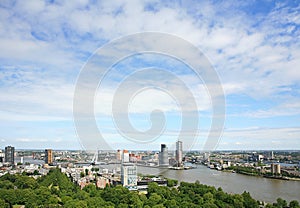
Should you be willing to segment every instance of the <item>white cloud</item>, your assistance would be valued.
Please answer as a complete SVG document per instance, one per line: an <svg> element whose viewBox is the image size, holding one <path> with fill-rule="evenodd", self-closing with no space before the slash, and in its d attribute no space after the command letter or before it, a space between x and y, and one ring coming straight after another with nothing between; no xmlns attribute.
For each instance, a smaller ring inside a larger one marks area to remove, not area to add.
<svg viewBox="0 0 300 208"><path fill-rule="evenodd" d="M184 38L194 44L202 50L216 68L222 82L226 95L245 95L251 98L271 104L275 99L277 103L251 111L251 115L246 113L241 115L259 118L300 114L298 103L300 75L297 68L300 64L299 29L300 20L299 7L289 7L286 3L276 7L269 14L253 17L241 9L244 3L220 2L216 5L211 2L201 2L191 5L185 2L170 5L160 1L153 2L129 1L97 2L93 5L84 0L76 2L67 1L52 4L42 1L18 1L14 4L10 2L1 2L0 15L0 45L2 49L0 53L1 64L0 69L0 108L1 120L68 120L72 118L72 103L74 87L78 73L84 62L93 51L106 42L120 36L143 31L156 31L174 34ZM153 105L151 97L159 98L155 103L158 108L168 111L173 111L176 107L174 101L166 96L151 91L136 97L134 107L137 112L147 112ZM204 87L192 76L183 74L179 76L188 83L197 100L198 110L203 111L209 111L211 103ZM106 113L110 111L113 92L111 87L101 88L101 99L96 98L96 105L101 104L101 108L96 108L96 113ZM171 91L177 91L181 99L186 99L186 95L173 83L167 83L165 87ZM153 9L145 8L151 4ZM98 104L103 100L107 103ZM187 106L190 100L186 100ZM116 84L112 82L107 84Z"/></svg>
<svg viewBox="0 0 300 208"><path fill-rule="evenodd" d="M292 128L254 128L250 128L230 129L226 129L223 134L221 141L217 149L252 149L250 150L259 149L300 149L299 142L300 128L296 127Z"/></svg>
<svg viewBox="0 0 300 208"><path fill-rule="evenodd" d="M16 141L19 142L31 143L36 142L49 142L49 140L48 139L38 138L17 138Z"/></svg>
<svg viewBox="0 0 300 208"><path fill-rule="evenodd" d="M300 113L300 104L299 99L291 99L277 106L273 106L270 108L263 110L261 110L250 112L243 114L242 115L249 117L262 118L269 118L281 116L292 116L299 115ZM235 115L237 116L241 116L241 113L240 115Z"/></svg>

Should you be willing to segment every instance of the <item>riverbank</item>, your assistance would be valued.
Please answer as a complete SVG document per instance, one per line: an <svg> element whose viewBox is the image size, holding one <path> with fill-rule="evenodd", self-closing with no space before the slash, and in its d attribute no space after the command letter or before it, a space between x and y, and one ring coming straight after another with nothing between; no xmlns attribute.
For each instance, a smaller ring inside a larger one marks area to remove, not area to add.
<svg viewBox="0 0 300 208"><path fill-rule="evenodd" d="M274 179L285 180L300 181L300 178L295 178L283 176L271 176L265 175L262 177Z"/></svg>
<svg viewBox="0 0 300 208"><path fill-rule="evenodd" d="M235 173L241 174L244 175L251 176L262 177L272 179L285 180L300 181L300 178L291 177L285 176L279 175L281 176L275 176L264 174L259 174L255 172L249 172L240 170L236 169L238 170L229 169L225 169L223 170L222 171L222 172Z"/></svg>
<svg viewBox="0 0 300 208"><path fill-rule="evenodd" d="M136 164L137 166L150 168L165 169L180 170L189 170L194 168L196 167L190 166L174 167L169 167L171 166L167 167L158 166L154 165L152 166L140 164Z"/></svg>

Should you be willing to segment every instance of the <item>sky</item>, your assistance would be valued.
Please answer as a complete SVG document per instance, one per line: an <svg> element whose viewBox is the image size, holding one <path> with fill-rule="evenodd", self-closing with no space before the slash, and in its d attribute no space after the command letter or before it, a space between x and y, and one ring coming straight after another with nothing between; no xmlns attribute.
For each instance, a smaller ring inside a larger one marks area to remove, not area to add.
<svg viewBox="0 0 300 208"><path fill-rule="evenodd" d="M84 138L79 138L77 127L74 123L73 103L76 86L79 75L99 49L115 40L134 34L144 32L157 32L176 36L195 46L203 53L218 75L225 97L225 120L221 136L215 149L222 150L300 149L300 39L300 1L233 1L134 1L90 1L86 0L72 1L47 1L31 0L25 1L1 0L0 6L0 150L9 144L19 149L84 149ZM115 64L98 87L94 101L95 120L103 138L112 149L147 149L158 150L161 143L166 143L172 150L177 139L183 140L185 150L201 150L208 137L213 119L212 110L212 97L208 91L204 81L195 76L192 69L172 57L156 54L141 54L122 60ZM165 113L165 131L154 138L145 142L137 142L126 137L118 130L112 110L113 100L117 92L121 95L130 95L130 89L142 89L131 97L128 105L129 119L132 126L139 131L145 131L151 127L150 114L157 109ZM182 107L187 109L192 102L187 98L190 92L197 105L198 130L197 139L188 142L188 130L179 138L182 122ZM177 78L186 84L186 92L178 85ZM139 75L135 73L144 68L154 69ZM133 74L133 79L128 81L125 87L117 88ZM185 101L183 106L178 105L178 101ZM159 89L147 85L158 85ZM172 75L165 75L169 71Z"/></svg>

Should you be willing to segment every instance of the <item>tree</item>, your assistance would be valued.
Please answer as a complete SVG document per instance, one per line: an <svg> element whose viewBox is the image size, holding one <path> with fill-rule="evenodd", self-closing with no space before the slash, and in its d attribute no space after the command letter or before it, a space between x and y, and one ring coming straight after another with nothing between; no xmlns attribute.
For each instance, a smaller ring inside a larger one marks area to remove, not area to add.
<svg viewBox="0 0 300 208"><path fill-rule="evenodd" d="M151 193L156 193L156 191L159 187L157 183L153 182L152 182L148 184L148 195L149 197Z"/></svg>
<svg viewBox="0 0 300 208"><path fill-rule="evenodd" d="M128 208L128 204L122 203L121 203L116 207L119 208Z"/></svg>
<svg viewBox="0 0 300 208"><path fill-rule="evenodd" d="M130 195L129 200L129 204L133 207L138 208L142 208L144 203L142 202L138 195L139 194L137 194L133 192L131 192Z"/></svg>
<svg viewBox="0 0 300 208"><path fill-rule="evenodd" d="M76 190L76 187L66 175L60 172L60 170L56 168L57 169L51 169L48 174L49 175L41 177L38 181L41 186L43 186L51 188L53 187L53 189L51 189L55 194L55 192L60 194L64 192L72 192Z"/></svg>
<svg viewBox="0 0 300 208"><path fill-rule="evenodd" d="M204 194L203 197L205 202L211 204L215 203L214 202L214 197L212 193L208 192Z"/></svg>
<svg viewBox="0 0 300 208"><path fill-rule="evenodd" d="M88 193L89 193L90 197L95 197L97 194L97 189L95 185L94 184L90 184L86 186L85 186L83 190Z"/></svg>
<svg viewBox="0 0 300 208"><path fill-rule="evenodd" d="M91 197L86 200L86 201L89 208L94 208L103 207L108 204L101 198L99 197Z"/></svg>
<svg viewBox="0 0 300 208"><path fill-rule="evenodd" d="M169 187L173 187L177 185L178 184L178 180L168 179L167 180L167 186Z"/></svg>
<svg viewBox="0 0 300 208"><path fill-rule="evenodd" d="M300 208L299 202L295 200L294 200L290 202L289 205L290 208Z"/></svg>
<svg viewBox="0 0 300 208"><path fill-rule="evenodd" d="M0 188L0 198L11 205L13 205L17 203L17 197L14 189L5 190L1 190Z"/></svg>
<svg viewBox="0 0 300 208"><path fill-rule="evenodd" d="M38 170L34 170L33 175L40 175L39 171Z"/></svg>
<svg viewBox="0 0 300 208"><path fill-rule="evenodd" d="M2 199L0 199L0 207L5 208L9 208L10 207L9 203L7 203Z"/></svg>
<svg viewBox="0 0 300 208"><path fill-rule="evenodd" d="M253 199L250 195L250 193L245 191L246 192L243 192L242 196L244 200L244 207L249 208L258 208L259 206L256 200Z"/></svg>
<svg viewBox="0 0 300 208"><path fill-rule="evenodd" d="M73 200L67 201L64 207L67 208L72 208L77 207L84 208L88 208L87 203L87 202L80 200L75 199Z"/></svg>
<svg viewBox="0 0 300 208"><path fill-rule="evenodd" d="M207 203L203 204L203 206L201 207L206 208L218 208L218 206L212 203L205 202Z"/></svg>
<svg viewBox="0 0 300 208"><path fill-rule="evenodd" d="M82 179L85 175L84 174L84 172L80 172L80 176Z"/></svg>
<svg viewBox="0 0 300 208"><path fill-rule="evenodd" d="M153 206L161 203L162 201L162 197L156 193L152 193L146 203L151 207L153 207Z"/></svg>
<svg viewBox="0 0 300 208"><path fill-rule="evenodd" d="M236 194L232 196L233 200L233 203L232 204L234 208L243 208L244 206L245 201L243 197L243 196Z"/></svg>
<svg viewBox="0 0 300 208"><path fill-rule="evenodd" d="M23 176L19 175L16 179L15 183L14 183L18 188L23 189L28 189L26 188L34 189L38 187L38 185L35 179L32 178L27 176Z"/></svg>
<svg viewBox="0 0 300 208"><path fill-rule="evenodd" d="M287 203L285 199L284 201L282 198L277 198L276 203L272 204L276 207L282 208L287 207Z"/></svg>
<svg viewBox="0 0 300 208"><path fill-rule="evenodd" d="M3 180L5 181L0 181L0 189L13 189L14 187L14 185L11 181L7 180Z"/></svg>
<svg viewBox="0 0 300 208"><path fill-rule="evenodd" d="M179 205L178 207L177 203L175 199L173 199L165 201L164 205L168 208L179 208Z"/></svg>

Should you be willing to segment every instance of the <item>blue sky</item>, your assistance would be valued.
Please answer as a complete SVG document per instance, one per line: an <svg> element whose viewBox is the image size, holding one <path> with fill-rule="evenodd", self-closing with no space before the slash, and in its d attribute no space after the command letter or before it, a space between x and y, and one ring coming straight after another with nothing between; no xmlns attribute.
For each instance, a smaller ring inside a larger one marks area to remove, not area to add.
<svg viewBox="0 0 300 208"><path fill-rule="evenodd" d="M0 149L9 144L21 149L28 148L79 149L83 148L76 132L73 121L73 98L76 81L82 68L92 54L100 47L116 38L135 33L149 31L168 33L178 36L192 43L206 55L218 74L224 90L226 101L226 117L223 134L217 149L300 149L300 29L300 1L179 1L175 2L163 1L56 1L0 1L0 133ZM138 129L144 130L149 128L149 114L155 107L164 111L167 119L166 132L150 144L138 144L125 139L116 130L111 117L111 99L119 83L136 68L153 66L169 70L185 82L194 94L198 104L199 122L199 138L192 148L201 150L211 123L211 102L201 80L195 79L190 70L173 60L144 55L117 64L101 87L95 99L95 111L99 129L112 148L143 149L159 149L159 144L163 142L173 147L180 129L180 110L172 98L165 93L155 90L145 91L135 98L131 106L132 113L130 118L133 125ZM162 77L158 80L164 83L166 88L176 90L176 86ZM139 81L145 84L148 75Z"/></svg>

